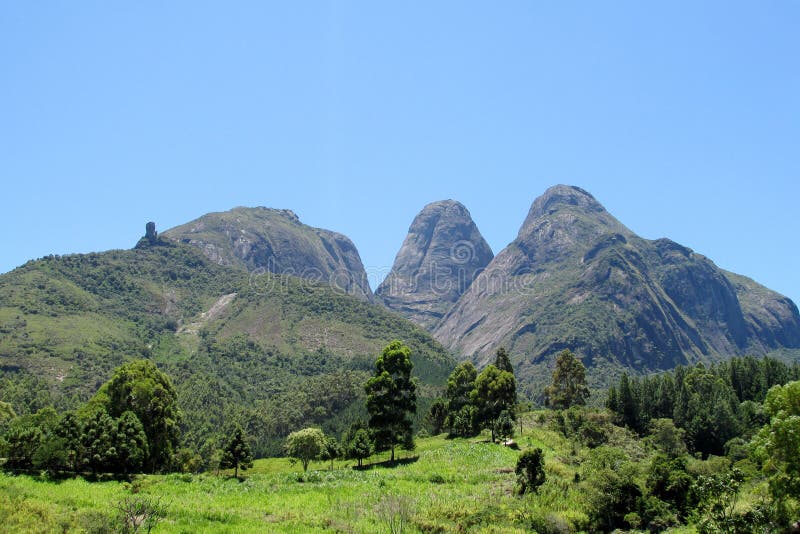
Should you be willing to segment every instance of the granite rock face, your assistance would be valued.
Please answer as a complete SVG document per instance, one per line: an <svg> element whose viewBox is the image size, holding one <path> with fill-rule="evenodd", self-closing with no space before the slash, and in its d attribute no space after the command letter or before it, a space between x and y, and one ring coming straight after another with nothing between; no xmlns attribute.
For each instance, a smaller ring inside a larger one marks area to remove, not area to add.
<svg viewBox="0 0 800 534"><path fill-rule="evenodd" d="M597 368L588 377L598 386L605 376L623 369L642 372L671 368L678 364L712 360L735 355L763 353L782 348L800 348L800 316L794 302L746 278L723 271L709 259L667 239L647 240L640 238L612 216L589 193L577 187L555 186L536 199L516 239L492 260L436 326L433 335L459 357L485 365L499 346L508 348L519 375L528 383L542 380L557 353L567 347L579 355L587 366Z"/></svg>
<svg viewBox="0 0 800 534"><path fill-rule="evenodd" d="M427 204L413 221L406 238L396 257L391 272L377 289L376 294L388 308L398 312L427 329L433 329L442 317L467 289L476 277L492 260L493 254L471 217L469 211L460 203L450 199Z"/></svg>
<svg viewBox="0 0 800 534"><path fill-rule="evenodd" d="M371 301L373 297L359 253L350 239L341 234L303 224L295 213L289 210L238 207L225 212L210 213L190 222L165 231L161 235L199 248L212 261L221 265L243 267L253 272L267 271L280 274L286 274L327 284L348 294Z"/></svg>

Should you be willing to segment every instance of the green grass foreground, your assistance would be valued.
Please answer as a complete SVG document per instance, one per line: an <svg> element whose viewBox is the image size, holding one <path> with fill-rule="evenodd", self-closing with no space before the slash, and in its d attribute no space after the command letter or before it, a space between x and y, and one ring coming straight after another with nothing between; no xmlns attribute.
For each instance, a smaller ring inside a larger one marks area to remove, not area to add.
<svg viewBox="0 0 800 534"><path fill-rule="evenodd" d="M521 445L542 447L547 455L548 480L538 493L521 498L514 496L515 475L513 471L519 451L480 440L446 439L442 436L418 439L418 449L412 453L404 452L395 466L385 466L385 455L373 456L363 470L352 469L353 462L335 462L332 471L328 462L314 462L306 473L285 458L261 459L238 481L230 473L190 475L179 474L140 476L130 482L89 482L79 478L53 482L35 477L0 474L0 523L7 532L96 532L117 527L114 505L123 499L136 495L160 499L167 513L155 529L159 532L389 532L423 532L526 532L527 517L543 511L566 524L585 523L578 486L570 483L576 469L564 462L561 455L570 444L558 433L540 428L519 439Z"/></svg>

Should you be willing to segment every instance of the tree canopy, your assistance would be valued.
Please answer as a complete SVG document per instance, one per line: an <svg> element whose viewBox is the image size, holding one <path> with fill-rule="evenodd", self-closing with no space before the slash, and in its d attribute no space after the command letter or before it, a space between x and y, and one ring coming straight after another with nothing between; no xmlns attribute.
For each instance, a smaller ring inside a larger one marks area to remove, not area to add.
<svg viewBox="0 0 800 534"><path fill-rule="evenodd" d="M446 390L447 408L447 421L451 434L462 436L467 436L474 432L476 424L474 407L471 402L471 394L474 389L477 376L477 370L471 362L467 361L460 364L455 368L448 378Z"/></svg>
<svg viewBox="0 0 800 534"><path fill-rule="evenodd" d="M321 429L315 428L307 428L291 433L287 438L285 444L285 450L287 455L296 460L301 462L304 471L307 471L310 461L319 458L325 448L326 442L326 438L324 433Z"/></svg>
<svg viewBox="0 0 800 534"><path fill-rule="evenodd" d="M369 427L372 432L376 446L380 450L391 449L391 462L395 457L395 446L407 441L412 431L412 422L409 416L416 413L416 385L411 376L413 365L410 359L410 349L400 341L394 340L384 349L382 355L376 360L374 376L368 380L365 386L367 397L366 403L369 416Z"/></svg>
<svg viewBox="0 0 800 534"><path fill-rule="evenodd" d="M238 469L245 470L253 466L252 456L250 448L243 430L240 425L236 425L228 434L228 436L223 445L220 463L220 467L224 469L234 468L235 471L234 476L238 479Z"/></svg>
<svg viewBox="0 0 800 534"><path fill-rule="evenodd" d="M508 353L504 347L500 347L496 352L496 357L494 365L500 370L509 372L513 374L514 371Z"/></svg>
<svg viewBox="0 0 800 534"><path fill-rule="evenodd" d="M500 370L493 365L489 365L479 374L475 382L475 388L472 392L470 398L477 411L479 423L491 429L492 442L495 440L496 423L502 412L507 411L513 418L516 401L516 383L514 375L509 372Z"/></svg>
<svg viewBox="0 0 800 534"><path fill-rule="evenodd" d="M129 410L141 421L148 443L148 452L144 464L146 470L152 472L168 468L178 444L180 412L178 407L176 391L167 375L160 371L151 360L134 360L118 368L111 379L98 392L91 404L101 404L111 417L118 417Z"/></svg>
<svg viewBox="0 0 800 534"><path fill-rule="evenodd" d="M770 389L767 395L764 406L771 420L759 433L754 441L755 445L756 455L763 463L766 471L774 473L770 480L770 491L776 501L785 509L788 499L798 500L800 493L800 434L800 381L793 381L783 386L777 385Z"/></svg>
<svg viewBox="0 0 800 534"><path fill-rule="evenodd" d="M549 406L558 409L565 409L575 405L584 405L590 394L586 380L584 364L574 356L570 350L566 349L557 356L555 369L552 376L552 384L545 389L545 395Z"/></svg>

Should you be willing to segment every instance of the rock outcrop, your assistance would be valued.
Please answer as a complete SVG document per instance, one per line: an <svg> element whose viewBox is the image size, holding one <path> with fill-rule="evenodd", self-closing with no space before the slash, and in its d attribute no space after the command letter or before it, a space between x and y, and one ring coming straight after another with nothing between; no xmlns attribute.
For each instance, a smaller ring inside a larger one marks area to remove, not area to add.
<svg viewBox="0 0 800 534"><path fill-rule="evenodd" d="M253 272L266 271L282 274L286 274L327 284L344 292L371 301L373 297L359 253L350 239L339 233L311 227L300 222L299 218L293 211L260 207L254 208L238 207L229 211L207 214L193 221L162 232L162 236L198 247L212 261L221 265L243 267Z"/></svg>
<svg viewBox="0 0 800 534"><path fill-rule="evenodd" d="M427 204L413 221L403 245L397 255L390 273L375 292L389 309L396 311L429 330L434 328L442 317L467 289L475 278L492 260L493 254L465 207L452 199Z"/></svg>
<svg viewBox="0 0 800 534"><path fill-rule="evenodd" d="M539 381L548 376L544 369L561 349L568 348L579 354L587 365L596 369L588 375L598 385L609 375L624 369L642 372L671 368L678 364L709 360L748 353L762 353L781 348L800 348L800 316L794 302L743 277L720 270L711 260L665 238L653 241L640 238L612 216L589 193L577 187L555 186L534 202L517 237L481 272L433 331L436 338L459 356L485 365L499 345L507 347L523 381Z"/></svg>

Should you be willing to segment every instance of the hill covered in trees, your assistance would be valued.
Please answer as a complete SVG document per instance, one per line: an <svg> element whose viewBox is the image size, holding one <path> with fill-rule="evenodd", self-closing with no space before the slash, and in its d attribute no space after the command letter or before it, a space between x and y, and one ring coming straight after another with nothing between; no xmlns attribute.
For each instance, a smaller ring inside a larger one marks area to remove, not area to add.
<svg viewBox="0 0 800 534"><path fill-rule="evenodd" d="M151 243L145 239L133 250L42 258L0 277L0 397L22 415L53 404L58 410L71 409L90 399L118 366L134 358L149 357L173 377L181 403L185 439L197 449L225 422L236 419L255 437L255 453L279 452L281 438L300 425L315 423L337 429L363 414L363 383L379 351L392 339L403 339L411 348L422 399L433 397L454 364L447 352L424 331L383 308L316 282L265 272L252 273L240 268L217 265L194 247L158 237Z"/></svg>

